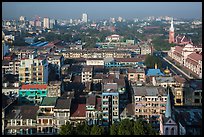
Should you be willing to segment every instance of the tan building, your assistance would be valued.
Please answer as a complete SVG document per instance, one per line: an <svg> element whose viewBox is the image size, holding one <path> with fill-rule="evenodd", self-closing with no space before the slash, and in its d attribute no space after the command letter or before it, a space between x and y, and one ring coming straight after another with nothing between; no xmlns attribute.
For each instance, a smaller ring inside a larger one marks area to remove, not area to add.
<svg viewBox="0 0 204 137"><path fill-rule="evenodd" d="M137 81L144 82L146 81L146 78L144 68L138 68L134 69L129 69L128 72L128 80L132 82L132 83L136 83Z"/></svg>
<svg viewBox="0 0 204 137"><path fill-rule="evenodd" d="M34 59L22 59L20 63L19 70L19 81L22 83L26 83L39 82L43 83L41 82L47 83L48 81L48 63L45 57L38 57Z"/></svg>
<svg viewBox="0 0 204 137"><path fill-rule="evenodd" d="M54 109L56 102L56 101L58 97L45 97L42 102L40 106L39 105L39 109L37 115L37 132L39 135L42 134L54 134L54 132L55 132L53 127L54 125Z"/></svg>
<svg viewBox="0 0 204 137"><path fill-rule="evenodd" d="M154 124L155 128L159 128L159 122L160 114L164 114L165 113L165 109L167 98L167 94L166 90L162 87L133 87L134 96L135 108L135 115L138 117L142 117Z"/></svg>
<svg viewBox="0 0 204 137"><path fill-rule="evenodd" d="M48 92L47 96L50 97L60 97L63 91L64 91L64 87L62 82L60 81L50 81L48 84Z"/></svg>
<svg viewBox="0 0 204 137"><path fill-rule="evenodd" d="M91 66L84 66L83 70L82 68L82 73L81 77L82 81L81 79L82 83L87 82L92 82L93 72L93 67Z"/></svg>

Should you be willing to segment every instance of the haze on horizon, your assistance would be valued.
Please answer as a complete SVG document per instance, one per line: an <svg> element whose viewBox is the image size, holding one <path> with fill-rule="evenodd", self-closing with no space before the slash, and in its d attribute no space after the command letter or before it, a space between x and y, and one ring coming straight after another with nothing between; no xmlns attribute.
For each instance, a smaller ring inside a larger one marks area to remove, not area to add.
<svg viewBox="0 0 204 137"><path fill-rule="evenodd" d="M37 15L41 17L48 17L56 19L81 19L83 13L87 13L90 20L94 20L103 19L108 19L112 17L118 18L120 16L125 19L141 18L151 16L156 16L154 17L163 16L171 16L177 18L197 18L202 19L202 2L2 2L2 19L19 19L20 16L24 16L28 19L33 19Z"/></svg>

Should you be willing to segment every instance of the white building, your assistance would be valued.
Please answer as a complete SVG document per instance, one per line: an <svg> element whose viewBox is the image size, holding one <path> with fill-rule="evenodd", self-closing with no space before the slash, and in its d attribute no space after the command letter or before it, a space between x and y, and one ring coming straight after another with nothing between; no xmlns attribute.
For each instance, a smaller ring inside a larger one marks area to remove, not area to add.
<svg viewBox="0 0 204 137"><path fill-rule="evenodd" d="M94 58L90 59L92 58L86 60L86 65L102 65L103 67L104 63L104 60L103 59L97 58L96 59Z"/></svg>
<svg viewBox="0 0 204 137"><path fill-rule="evenodd" d="M49 29L50 27L50 19L46 17L45 19L44 17L43 23L43 27Z"/></svg>
<svg viewBox="0 0 204 137"><path fill-rule="evenodd" d="M82 16L82 22L83 22L87 23L88 21L88 15L85 13L83 13Z"/></svg>

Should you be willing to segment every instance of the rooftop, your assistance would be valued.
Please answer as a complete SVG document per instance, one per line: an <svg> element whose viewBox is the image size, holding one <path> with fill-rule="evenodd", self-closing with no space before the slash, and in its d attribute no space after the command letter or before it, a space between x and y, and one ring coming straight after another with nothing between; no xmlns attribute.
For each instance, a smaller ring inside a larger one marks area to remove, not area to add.
<svg viewBox="0 0 204 137"><path fill-rule="evenodd" d="M157 77L155 78L157 82L162 83L175 82L174 78L172 77Z"/></svg>
<svg viewBox="0 0 204 137"><path fill-rule="evenodd" d="M25 84L27 85L23 85L22 84L21 89L47 89L47 84Z"/></svg>
<svg viewBox="0 0 204 137"><path fill-rule="evenodd" d="M148 69L146 75L149 76L164 76L164 74L159 70L161 69Z"/></svg>
<svg viewBox="0 0 204 137"><path fill-rule="evenodd" d="M55 106L56 102L56 101L58 97L45 97L42 102L40 106Z"/></svg>
<svg viewBox="0 0 204 137"><path fill-rule="evenodd" d="M158 95L163 96L167 96L167 92L166 92L165 88L161 87L133 87L135 97L136 96L160 96Z"/></svg>
<svg viewBox="0 0 204 137"><path fill-rule="evenodd" d="M71 100L73 99L69 98L58 98L56 102L55 108L58 109L70 109L71 105Z"/></svg>

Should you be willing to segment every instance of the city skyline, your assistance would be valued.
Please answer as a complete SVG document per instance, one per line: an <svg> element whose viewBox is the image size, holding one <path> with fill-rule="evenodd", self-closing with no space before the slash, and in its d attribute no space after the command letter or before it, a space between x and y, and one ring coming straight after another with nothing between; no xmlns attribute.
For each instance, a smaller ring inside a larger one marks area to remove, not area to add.
<svg viewBox="0 0 204 137"><path fill-rule="evenodd" d="M25 16L28 19L33 19L37 15L42 17L46 17L58 19L81 19L83 13L87 13L90 20L107 19L113 17L118 18L119 16L125 19L141 18L151 16L171 16L177 18L202 18L202 3L200 2L142 2L53 2L14 2L3 2L2 7L2 19L17 19L21 16Z"/></svg>

